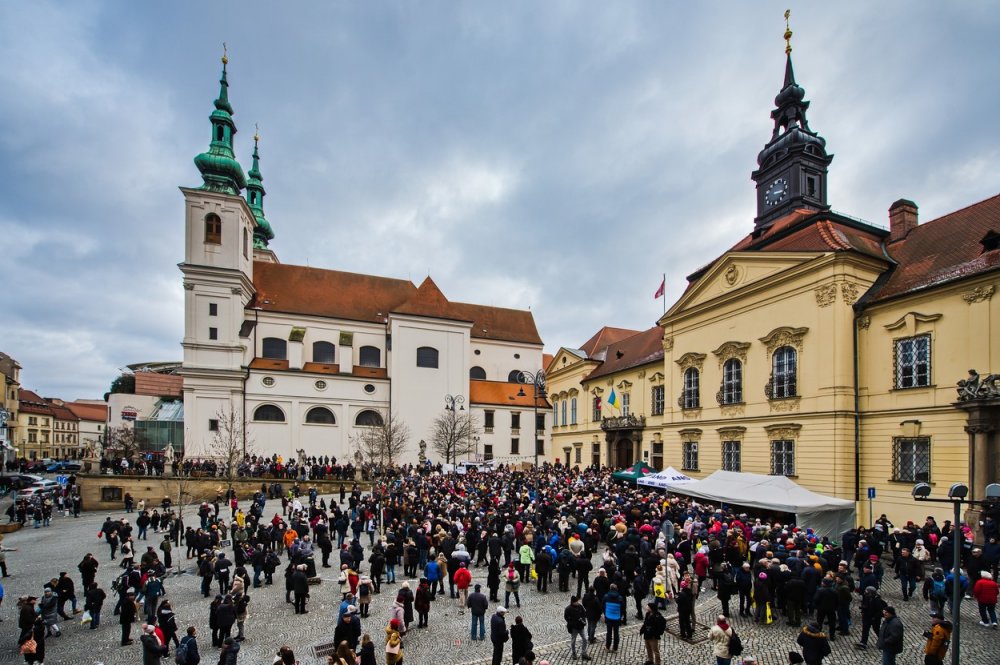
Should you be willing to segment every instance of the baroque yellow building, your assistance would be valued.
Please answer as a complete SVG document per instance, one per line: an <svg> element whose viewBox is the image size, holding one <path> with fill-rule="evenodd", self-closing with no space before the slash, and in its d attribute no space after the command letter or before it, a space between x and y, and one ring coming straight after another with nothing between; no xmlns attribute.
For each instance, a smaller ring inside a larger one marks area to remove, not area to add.
<svg viewBox="0 0 1000 665"><path fill-rule="evenodd" d="M613 388L616 396L641 394L639 411L630 420L621 412L588 412L589 420L553 429L553 455L621 467L639 458L658 468L673 466L699 478L719 469L789 476L814 491L856 501L860 523L885 512L896 523L933 514L943 522L948 509L916 505L909 494L915 482L930 482L941 497L953 482L969 483L974 500L982 500L985 486L1000 477L1000 379L992 373L1000 370L1000 300L992 299L1000 278L1000 195L920 225L916 204L902 198L891 205L888 230L830 210L826 171L832 160L824 139L807 125L805 91L797 84L789 54L782 87L775 100L773 135L758 156L758 168L751 174L757 189L757 214L749 234L689 277L686 290L658 322L661 359L640 359L641 332L618 342L638 347L630 356L610 343L599 357L561 348L550 367L550 392L563 400L575 393L605 400ZM663 385L664 408L654 414L651 389ZM874 488L875 498L868 504L868 488Z"/></svg>

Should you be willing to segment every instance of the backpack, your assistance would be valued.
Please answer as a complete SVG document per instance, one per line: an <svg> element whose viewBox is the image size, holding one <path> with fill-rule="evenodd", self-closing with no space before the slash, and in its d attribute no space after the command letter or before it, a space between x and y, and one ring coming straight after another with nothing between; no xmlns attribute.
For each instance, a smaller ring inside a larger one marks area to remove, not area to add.
<svg viewBox="0 0 1000 665"><path fill-rule="evenodd" d="M728 650L730 658L740 656L743 651L743 645L741 639L734 629L731 628L731 634L728 643Z"/></svg>
<svg viewBox="0 0 1000 665"><path fill-rule="evenodd" d="M931 596L937 599L946 599L947 595L944 580L933 580L932 585Z"/></svg>
<svg viewBox="0 0 1000 665"><path fill-rule="evenodd" d="M189 639L184 638L175 649L175 662L179 665L186 665L189 659L188 650Z"/></svg>

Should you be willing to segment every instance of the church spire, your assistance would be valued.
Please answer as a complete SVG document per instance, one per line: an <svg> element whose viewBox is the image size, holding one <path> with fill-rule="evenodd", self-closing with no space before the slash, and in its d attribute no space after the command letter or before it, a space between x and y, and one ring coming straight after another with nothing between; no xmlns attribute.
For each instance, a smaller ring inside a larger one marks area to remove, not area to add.
<svg viewBox="0 0 1000 665"><path fill-rule="evenodd" d="M770 114L773 124L772 136L758 156L758 169L752 173L752 179L757 183L758 203L755 224L758 228L765 227L779 217L799 208L827 209L826 180L827 168L834 156L826 154L826 140L810 129L806 116L810 103L805 100L805 90L796 82L791 56L791 30L789 24L790 11L785 11L786 29L784 33L786 59L783 84L774 101L775 107Z"/></svg>
<svg viewBox="0 0 1000 665"><path fill-rule="evenodd" d="M266 193L262 183L263 179L259 167L259 155L258 146L260 138L258 129L254 136L254 146L252 167L248 173L247 190L247 202L256 219L256 227L253 234L254 249L266 249L269 243L274 237L274 233L263 212L263 200Z"/></svg>
<svg viewBox="0 0 1000 665"><path fill-rule="evenodd" d="M195 157L194 161L203 178L201 189L239 196L241 190L246 186L246 181L242 168L235 158L233 147L233 138L237 130L232 118L234 112L228 98L228 82L227 73L228 55L224 44L223 66L219 96L214 102L215 109L209 117L212 127L212 136L209 149Z"/></svg>

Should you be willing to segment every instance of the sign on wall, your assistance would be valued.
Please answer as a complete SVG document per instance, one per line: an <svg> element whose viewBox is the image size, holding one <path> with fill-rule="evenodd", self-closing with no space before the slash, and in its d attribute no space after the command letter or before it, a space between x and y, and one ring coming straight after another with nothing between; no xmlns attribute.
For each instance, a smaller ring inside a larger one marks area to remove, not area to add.
<svg viewBox="0 0 1000 665"><path fill-rule="evenodd" d="M121 415L121 419L127 421L135 421L138 416L138 411L136 407L128 406L122 407Z"/></svg>

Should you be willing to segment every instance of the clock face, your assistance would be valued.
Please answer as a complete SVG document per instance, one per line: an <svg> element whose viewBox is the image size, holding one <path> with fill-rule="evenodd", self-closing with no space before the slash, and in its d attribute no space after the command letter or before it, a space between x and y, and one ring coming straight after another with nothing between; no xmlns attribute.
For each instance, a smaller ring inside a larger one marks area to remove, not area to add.
<svg viewBox="0 0 1000 665"><path fill-rule="evenodd" d="M774 206L786 198L788 194L788 182L783 178L778 178L769 186L764 195L764 200L767 206Z"/></svg>

